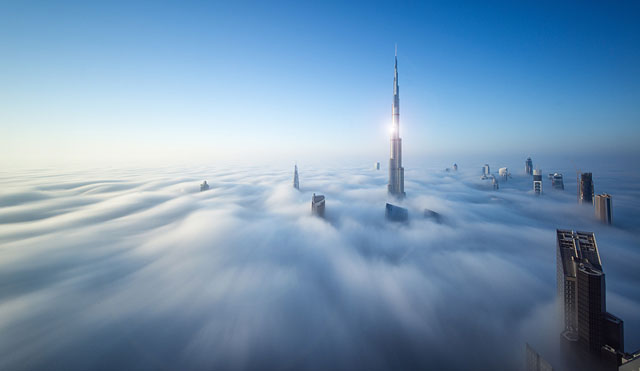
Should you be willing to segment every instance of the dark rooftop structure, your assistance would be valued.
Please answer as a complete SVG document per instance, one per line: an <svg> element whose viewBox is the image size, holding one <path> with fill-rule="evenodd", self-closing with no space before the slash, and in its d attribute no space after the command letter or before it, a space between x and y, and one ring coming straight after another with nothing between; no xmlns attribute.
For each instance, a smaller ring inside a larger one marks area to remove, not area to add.
<svg viewBox="0 0 640 371"><path fill-rule="evenodd" d="M442 223L442 218L441 214L429 209L424 209L424 218L432 220L438 223Z"/></svg>
<svg viewBox="0 0 640 371"><path fill-rule="evenodd" d="M386 218L391 221L404 222L408 221L408 210L405 208L388 203L386 203L386 207L385 214Z"/></svg>

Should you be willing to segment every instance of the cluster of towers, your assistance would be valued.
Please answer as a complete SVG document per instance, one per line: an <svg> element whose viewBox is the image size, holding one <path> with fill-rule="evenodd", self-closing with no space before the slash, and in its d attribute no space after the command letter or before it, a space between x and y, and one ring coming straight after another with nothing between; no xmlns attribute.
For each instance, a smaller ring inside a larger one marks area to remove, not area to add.
<svg viewBox="0 0 640 371"><path fill-rule="evenodd" d="M577 177L577 191L578 203L583 204L593 204L595 207L595 214L596 218L606 224L612 224L612 208L611 195L606 193L595 195L592 173L579 173ZM538 168L534 168L532 159L529 156L525 161L525 174L530 175L532 179L533 192L537 195L543 195L543 180L542 171ZM558 190L564 190L564 180L562 172L548 173L548 178L551 182L552 188ZM482 180L491 180L494 189L499 189L499 185L496 177L491 173L489 164L485 164L482 169ZM499 168L498 177L503 181L507 181L511 176L507 167Z"/></svg>
<svg viewBox="0 0 640 371"><path fill-rule="evenodd" d="M577 182L578 180L578 202L581 204L594 204L596 218L606 224L612 224L612 210L611 195L604 193L599 195L595 195L592 173L578 173Z"/></svg>

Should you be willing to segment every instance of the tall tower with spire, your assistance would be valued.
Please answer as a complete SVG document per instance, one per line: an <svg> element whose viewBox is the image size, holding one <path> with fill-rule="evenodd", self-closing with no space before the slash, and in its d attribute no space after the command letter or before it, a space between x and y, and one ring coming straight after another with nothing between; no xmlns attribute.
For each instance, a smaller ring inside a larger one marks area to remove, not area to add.
<svg viewBox="0 0 640 371"><path fill-rule="evenodd" d="M389 177L388 188L388 193L396 197L401 198L405 196L404 187L404 169L402 166L402 141L399 135L399 88L398 79L397 56L397 45L396 47L395 56L393 100L392 113L392 123L390 143Z"/></svg>
<svg viewBox="0 0 640 371"><path fill-rule="evenodd" d="M293 186L294 188L299 190L299 179L297 165L298 164L294 165L294 171Z"/></svg>

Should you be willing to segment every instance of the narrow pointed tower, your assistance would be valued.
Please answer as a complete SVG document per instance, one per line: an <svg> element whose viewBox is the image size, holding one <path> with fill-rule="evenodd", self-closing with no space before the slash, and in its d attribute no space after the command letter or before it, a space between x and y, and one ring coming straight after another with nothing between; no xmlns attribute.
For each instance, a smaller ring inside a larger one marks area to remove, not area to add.
<svg viewBox="0 0 640 371"><path fill-rule="evenodd" d="M388 193L398 198L402 198L405 196L404 187L404 169L402 166L402 141L399 135L399 90L398 79L397 56L397 47L396 45L394 76L394 90L392 112L392 123L390 145L389 176Z"/></svg>
<svg viewBox="0 0 640 371"><path fill-rule="evenodd" d="M294 171L293 186L294 188L299 190L299 179L298 174L297 163L294 167Z"/></svg>

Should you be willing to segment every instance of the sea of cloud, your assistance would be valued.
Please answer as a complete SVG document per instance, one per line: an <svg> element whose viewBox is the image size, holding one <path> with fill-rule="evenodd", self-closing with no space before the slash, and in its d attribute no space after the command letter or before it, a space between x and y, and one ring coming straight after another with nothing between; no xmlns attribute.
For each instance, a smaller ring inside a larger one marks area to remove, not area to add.
<svg viewBox="0 0 640 371"><path fill-rule="evenodd" d="M408 224L385 221L386 173L367 166L322 168L300 166L300 192L292 188L292 168L250 167L139 168L74 171L30 170L0 174L0 370L169 369L173 370L300 369L518 369L523 366L525 342L533 343L543 352L552 353L559 333L556 313L555 228L569 228L596 232L607 280L607 309L625 320L627 350L640 349L640 201L639 178L608 168L594 174L596 190L613 193L615 226L607 227L595 221L592 208L576 204L575 177L565 170L566 191L554 191L544 175L544 196L534 196L530 178L517 172L495 192L480 176L480 164L461 165L460 171L447 173L441 168L411 168L405 171L407 198L400 203L411 211ZM326 220L311 216L310 203L313 192L326 195ZM442 222L422 217L425 208L442 214ZM212 189L200 193L198 184L206 178Z"/></svg>

